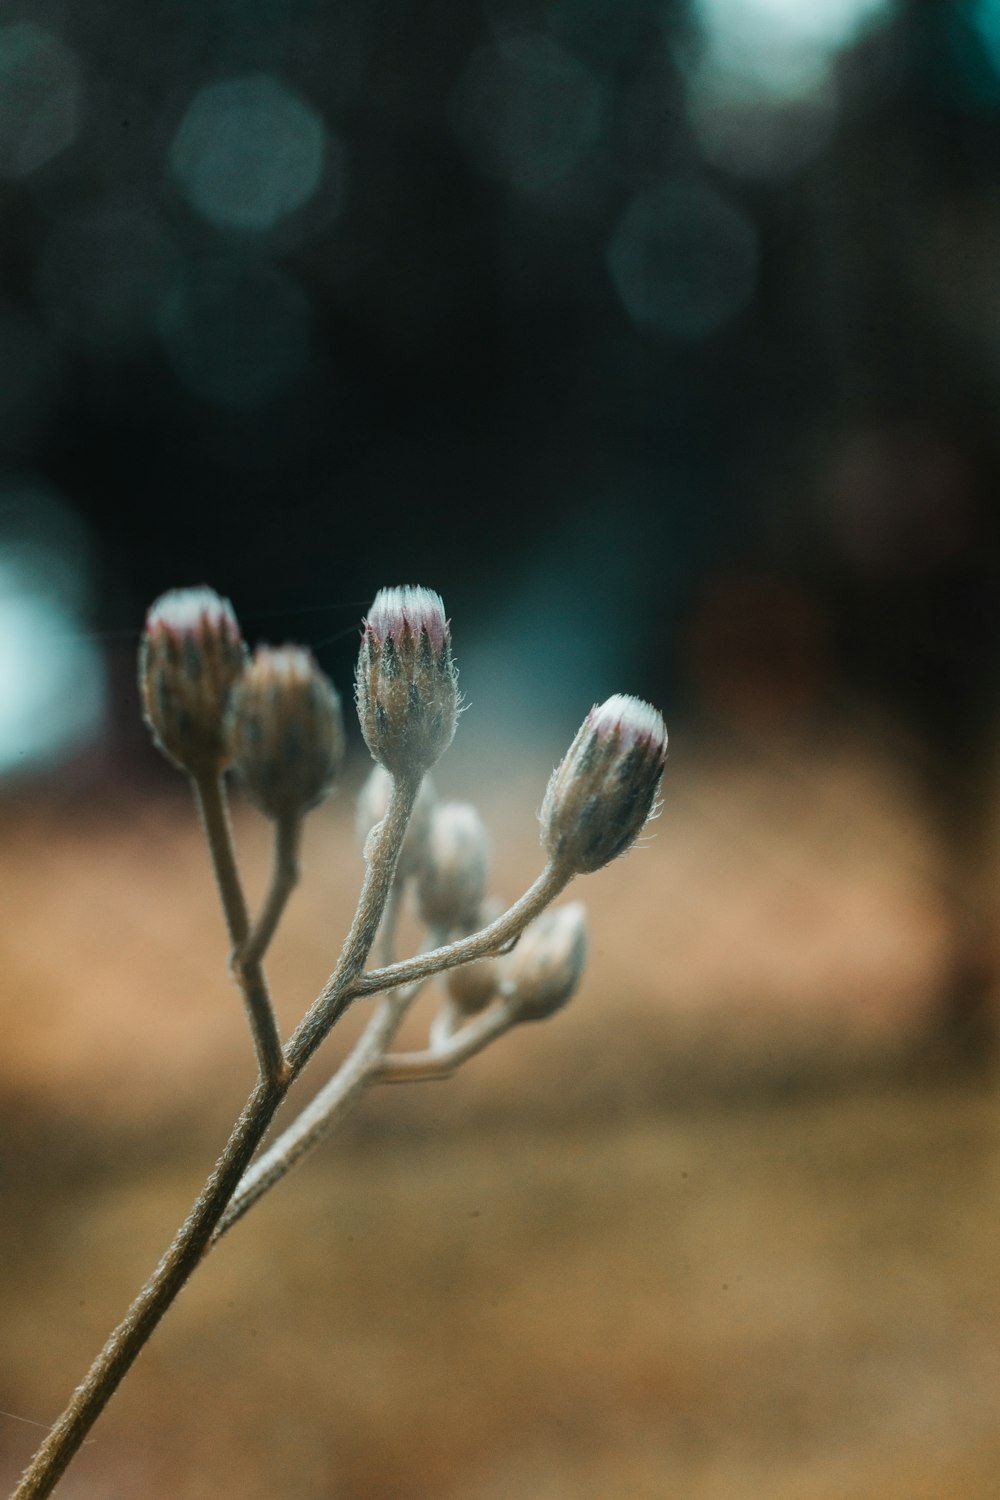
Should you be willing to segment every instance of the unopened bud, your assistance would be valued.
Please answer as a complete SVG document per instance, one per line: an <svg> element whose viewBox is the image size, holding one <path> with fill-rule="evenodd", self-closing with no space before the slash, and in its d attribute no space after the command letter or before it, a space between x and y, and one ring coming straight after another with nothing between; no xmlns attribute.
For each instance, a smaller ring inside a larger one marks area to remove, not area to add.
<svg viewBox="0 0 1000 1500"><path fill-rule="evenodd" d="M465 963L445 971L443 978L445 990L457 1011L467 1015L475 1014L485 1008L498 992L504 973L502 960L495 958L483 958ZM496 896L485 898L477 911L460 927L454 936L463 937L492 923L503 911L503 904Z"/></svg>
<svg viewBox="0 0 1000 1500"><path fill-rule="evenodd" d="M449 627L440 595L421 587L406 587L379 590L365 621L356 675L357 707L363 735L373 757L394 774L410 775L430 768L449 745L454 733L458 709L457 672L452 659Z"/></svg>
<svg viewBox="0 0 1000 1500"><path fill-rule="evenodd" d="M445 986L449 998L462 1014L469 1015L480 1012L496 995L502 975L500 961L491 957L471 961L446 971Z"/></svg>
<svg viewBox="0 0 1000 1500"><path fill-rule="evenodd" d="M561 1008L571 997L578 985L586 959L585 913L582 903L574 902L543 914L527 927L506 963L511 996L520 1020L527 1021L545 1019Z"/></svg>
<svg viewBox="0 0 1000 1500"><path fill-rule="evenodd" d="M230 693L246 662L246 650L232 606L208 587L168 591L149 610L140 647L139 681L144 717L159 749L177 766L195 776L218 775L229 761L223 722Z"/></svg>
<svg viewBox="0 0 1000 1500"><path fill-rule="evenodd" d="M427 842L416 888L419 916L429 927L449 930L472 921L484 898L489 864L490 843L487 831L476 809L469 803L452 802L439 805L433 810Z"/></svg>
<svg viewBox="0 0 1000 1500"><path fill-rule="evenodd" d="M228 739L233 761L244 783L248 796L269 818L280 819L301 814L317 804L329 792L343 760L345 740L339 695L305 649L293 646L278 648L260 646L232 691L227 722Z"/></svg>
<svg viewBox="0 0 1000 1500"><path fill-rule="evenodd" d="M589 713L549 783L541 811L542 842L553 863L580 874L595 871L632 846L654 808L666 758L667 734L662 717L652 706L633 696L615 695Z"/></svg>
<svg viewBox="0 0 1000 1500"><path fill-rule="evenodd" d="M405 877L415 873L424 860L435 796L431 779L425 778L421 784L409 821L397 865L397 876ZM364 854L371 830L383 820L387 812L393 781L392 776L380 765L376 765L364 783L358 796L355 827L359 846Z"/></svg>

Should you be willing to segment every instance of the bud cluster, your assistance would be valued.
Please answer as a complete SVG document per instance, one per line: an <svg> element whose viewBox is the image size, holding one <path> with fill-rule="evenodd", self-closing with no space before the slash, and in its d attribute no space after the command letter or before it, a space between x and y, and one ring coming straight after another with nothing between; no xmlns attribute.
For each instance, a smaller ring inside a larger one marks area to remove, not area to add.
<svg viewBox="0 0 1000 1500"><path fill-rule="evenodd" d="M358 817L366 864L355 914L327 981L284 1043L262 963L299 877L300 817L330 791L344 756L344 732L339 698L306 649L259 647L251 662L230 604L206 587L169 592L156 601L147 617L138 663L143 711L156 745L191 777L231 943L230 971L241 991L257 1055L258 1080L208 1184L165 1256L107 1345L115 1357L99 1357L26 1471L16 1495L47 1496L157 1322L205 1251L315 1146L344 1110L374 1082L445 1076L519 1022L548 1018L565 1004L579 984L587 953L583 908L577 903L547 911L573 874L597 869L632 845L654 808L666 754L666 731L658 712L637 699L617 695L591 711L549 783L540 817L547 866L511 906L494 913L486 893L490 843L476 809L465 803L437 804L424 778L453 738L460 704L448 622L438 594L410 586L381 590L365 619L356 675L356 698L362 733L377 766L363 790ZM281 1134L255 1155L290 1087L352 1001L384 995L344 1063ZM250 799L275 822L271 878L255 916L251 918L232 837L223 772L236 767ZM390 1051L408 1007L427 979L445 975L445 997L422 1051ZM394 962L395 929L408 883L427 935L416 956ZM381 962L369 964L377 940Z"/></svg>
<svg viewBox="0 0 1000 1500"><path fill-rule="evenodd" d="M234 766L252 802L286 829L328 793L342 765L345 741L340 698L306 649L260 646L250 660L230 604L205 587L168 592L149 611L139 660L144 712L158 746L198 781ZM455 732L459 703L449 626L440 596L425 588L406 586L380 590L364 621L356 675L356 701L362 733L377 764L360 791L357 833L370 866L383 846L371 833L385 821L395 782L405 783L411 820L392 852L396 882L411 889L416 915L436 942L470 939L499 915L486 895L491 843L479 814L469 802L438 802L425 774L447 747ZM549 782L541 811L541 838L550 862L546 899L528 907L504 941L519 938L502 957L476 940L467 963L447 968L441 1039L502 995L510 1020L542 1020L564 1005L579 983L587 952L583 909L577 902L549 912L541 908L571 875L597 870L633 845L654 810L667 750L667 732L659 712L637 698L617 694L590 711Z"/></svg>

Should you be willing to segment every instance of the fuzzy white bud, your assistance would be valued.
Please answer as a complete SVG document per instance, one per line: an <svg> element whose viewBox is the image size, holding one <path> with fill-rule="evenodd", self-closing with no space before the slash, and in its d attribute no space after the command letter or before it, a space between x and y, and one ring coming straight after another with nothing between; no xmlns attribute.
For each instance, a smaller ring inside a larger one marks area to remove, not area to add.
<svg viewBox="0 0 1000 1500"><path fill-rule="evenodd" d="M615 695L590 711L558 768L551 777L541 811L542 842L553 863L581 874L595 871L632 846L655 806L667 752L667 733L662 717L652 706L633 696Z"/></svg>
<svg viewBox="0 0 1000 1500"><path fill-rule="evenodd" d="M356 674L357 709L363 734L373 758L395 775L412 775L430 768L449 745L454 734L458 708L457 674L452 657L449 626L440 596L425 588L408 586L380 590L365 620Z"/></svg>
<svg viewBox="0 0 1000 1500"><path fill-rule="evenodd" d="M139 654L139 682L144 718L159 749L173 764L195 776L220 774L229 760L223 719L232 689L243 669L247 653L231 604L207 587L172 590L158 598L148 611Z"/></svg>

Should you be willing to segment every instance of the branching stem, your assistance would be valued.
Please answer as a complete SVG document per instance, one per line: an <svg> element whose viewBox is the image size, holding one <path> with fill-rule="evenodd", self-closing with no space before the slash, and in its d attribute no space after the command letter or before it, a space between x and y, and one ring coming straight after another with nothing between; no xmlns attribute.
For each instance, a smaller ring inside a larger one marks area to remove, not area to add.
<svg viewBox="0 0 1000 1500"><path fill-rule="evenodd" d="M415 990L395 991L383 998L356 1045L335 1074L278 1139L244 1174L213 1236L213 1243L220 1238L268 1191L317 1145L349 1109L364 1090L377 1069L415 993Z"/></svg>
<svg viewBox="0 0 1000 1500"><path fill-rule="evenodd" d="M502 1001L445 1040L435 1052L384 1056L414 991L426 978L466 961L504 951L567 883L570 875L550 866L506 913L478 933L409 960L362 973L383 918L387 914L386 951L390 952L394 911L385 912L394 891L397 861L421 781L395 778L385 818L371 833L362 888L352 924L333 972L282 1053L260 961L296 877L298 829L278 829L275 871L258 923L252 932L235 859L223 784L218 778L197 781L195 789L258 1053L260 1077L215 1168L167 1252L111 1336L26 1471L10 1500L46 1500L158 1323L206 1251L328 1129L370 1081L441 1075L505 1031L513 1020ZM343 1068L256 1166L249 1166L289 1088L353 998L390 990Z"/></svg>
<svg viewBox="0 0 1000 1500"><path fill-rule="evenodd" d="M212 1235L287 1091L346 1004L340 1003L349 983L364 966L390 892L407 823L420 780L395 782L387 814L375 832L355 917L336 968L309 1015L316 1011L308 1048L300 1046L295 1063L289 1056L276 1076L263 1070L214 1170L162 1260L108 1340L26 1471L10 1500L46 1500L107 1403L210 1244ZM208 840L231 939L237 947L247 936L249 923L233 851L222 782L196 783L198 806Z"/></svg>
<svg viewBox="0 0 1000 1500"><path fill-rule="evenodd" d="M496 955L513 945L526 927L569 883L573 873L550 864L545 868L532 885L511 907L493 922L478 932L416 957L366 972L349 989L347 1000L380 992L419 980L475 959Z"/></svg>

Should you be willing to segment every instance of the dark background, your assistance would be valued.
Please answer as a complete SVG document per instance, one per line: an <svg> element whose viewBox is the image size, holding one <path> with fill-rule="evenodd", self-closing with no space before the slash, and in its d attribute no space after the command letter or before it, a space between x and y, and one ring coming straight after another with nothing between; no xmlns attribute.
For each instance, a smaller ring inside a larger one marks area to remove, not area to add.
<svg viewBox="0 0 1000 1500"><path fill-rule="evenodd" d="M845 682L960 758L982 743L996 690L996 416L1000 383L1000 9L984 0L806 7L634 0L479 4L151 3L44 2L7 10L0 59L7 94L0 112L0 432L9 532L38 488L87 527L91 588L74 606L84 629L131 648L145 605L164 587L207 581L232 597L251 637L307 639L340 682L349 681L358 616L380 584L415 580L440 589L481 665L477 699L572 725L589 702L619 687L741 726L839 703Z"/></svg>

